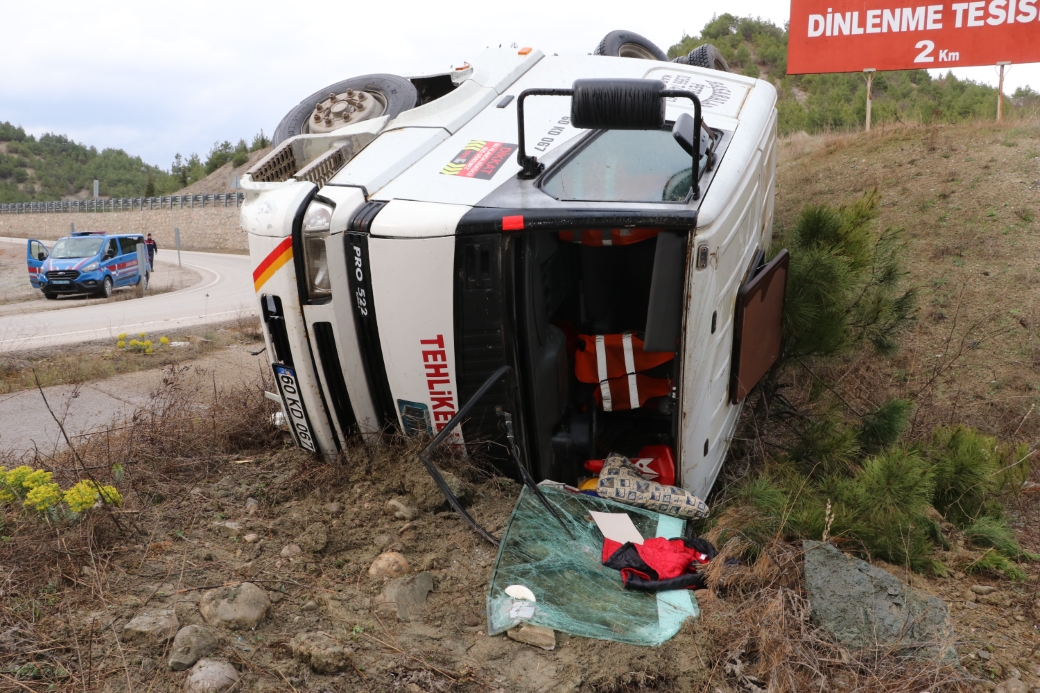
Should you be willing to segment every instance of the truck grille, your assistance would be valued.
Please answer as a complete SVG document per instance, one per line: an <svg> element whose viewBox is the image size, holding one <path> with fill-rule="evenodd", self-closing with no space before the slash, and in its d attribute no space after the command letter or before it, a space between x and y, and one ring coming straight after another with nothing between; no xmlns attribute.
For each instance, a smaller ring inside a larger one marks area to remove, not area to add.
<svg viewBox="0 0 1040 693"><path fill-rule="evenodd" d="M283 182L291 178L298 167L292 140L287 140L280 145L254 165L247 173L254 182Z"/></svg>
<svg viewBox="0 0 1040 693"><path fill-rule="evenodd" d="M63 279L74 280L78 278L80 274L78 270L54 270L44 273L48 280L57 279Z"/></svg>
<svg viewBox="0 0 1040 693"><path fill-rule="evenodd" d="M344 436L351 436L357 432L357 421L350 400L340 362L333 329L330 322L314 322L313 327L318 355L322 368L329 397Z"/></svg>
<svg viewBox="0 0 1040 693"><path fill-rule="evenodd" d="M335 149L331 149L297 172L293 177L299 181L307 181L313 183L320 189L347 161L351 151L350 146L344 146Z"/></svg>

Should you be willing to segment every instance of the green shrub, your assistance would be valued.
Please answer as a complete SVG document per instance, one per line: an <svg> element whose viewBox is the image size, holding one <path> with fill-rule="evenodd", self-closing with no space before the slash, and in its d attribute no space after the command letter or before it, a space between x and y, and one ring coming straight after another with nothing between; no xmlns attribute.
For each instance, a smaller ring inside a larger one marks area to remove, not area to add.
<svg viewBox="0 0 1040 693"><path fill-rule="evenodd" d="M825 205L806 206L792 228L781 230L772 246L777 249L787 247L791 254L784 319L785 357L833 356L845 352L866 340L882 353L892 353L898 333L914 318L915 294L912 289L900 290L900 280L905 274L899 257L903 247L898 233L892 231L876 234L872 228L879 201L877 193L869 193L852 205L835 208Z"/></svg>
<svg viewBox="0 0 1040 693"><path fill-rule="evenodd" d="M1003 518L987 517L982 517L963 529L965 536L978 546L995 548L1007 557L1017 560L1040 560L1040 555L1035 554L1022 550L1015 539L1014 534Z"/></svg>
<svg viewBox="0 0 1040 693"><path fill-rule="evenodd" d="M923 454L931 461L935 479L934 506L947 520L960 527L965 527L984 515L995 494L999 490L997 444L996 439L981 434L966 425L936 428L929 444L923 447Z"/></svg>
<svg viewBox="0 0 1040 693"><path fill-rule="evenodd" d="M875 454L895 444L906 428L912 407L911 403L907 400L899 399L893 399L885 402L875 409L865 414L862 418L861 427L857 435L859 444L863 451L869 454Z"/></svg>

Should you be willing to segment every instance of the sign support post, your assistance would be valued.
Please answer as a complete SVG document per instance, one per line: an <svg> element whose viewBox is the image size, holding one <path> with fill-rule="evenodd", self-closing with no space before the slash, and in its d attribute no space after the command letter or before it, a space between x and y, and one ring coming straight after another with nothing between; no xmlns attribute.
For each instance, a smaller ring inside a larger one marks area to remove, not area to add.
<svg viewBox="0 0 1040 693"><path fill-rule="evenodd" d="M178 263L178 267L181 267L180 236L180 232L179 228L175 228L174 231L175 245L177 252Z"/></svg>
<svg viewBox="0 0 1040 693"><path fill-rule="evenodd" d="M865 68L864 72L866 76L867 83L866 94L866 116L865 131L869 133L871 129L872 111L872 83L874 75L876 72L876 68Z"/></svg>
<svg viewBox="0 0 1040 693"><path fill-rule="evenodd" d="M997 114L997 121L998 123L1002 121L1002 113L1003 91L1005 67L1012 65L1009 61L1002 61L997 63L999 70L998 95Z"/></svg>

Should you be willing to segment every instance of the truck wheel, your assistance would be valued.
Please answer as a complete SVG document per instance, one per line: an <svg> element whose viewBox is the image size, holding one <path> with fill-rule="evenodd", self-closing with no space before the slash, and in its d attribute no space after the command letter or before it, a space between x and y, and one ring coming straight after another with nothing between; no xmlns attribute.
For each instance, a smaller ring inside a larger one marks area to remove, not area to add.
<svg viewBox="0 0 1040 693"><path fill-rule="evenodd" d="M113 282L110 276L106 276L103 281L102 286L97 293L96 296L100 298L108 298L111 296L113 289Z"/></svg>
<svg viewBox="0 0 1040 693"><path fill-rule="evenodd" d="M418 102L418 92L409 80L395 75L385 74L373 74L347 79L328 86L310 95L289 111L276 128L272 137L272 146L276 146L285 140L301 134L323 134L351 124L386 115L392 119L399 114L416 106Z"/></svg>
<svg viewBox="0 0 1040 693"><path fill-rule="evenodd" d="M691 65L720 71L729 72L729 67L727 62L718 49L713 44L704 44L690 51L691 52L686 56L677 57L673 62Z"/></svg>
<svg viewBox="0 0 1040 693"><path fill-rule="evenodd" d="M630 31L618 30L609 33L603 38L592 54L599 55L663 61L667 61L667 54L652 42L638 34Z"/></svg>

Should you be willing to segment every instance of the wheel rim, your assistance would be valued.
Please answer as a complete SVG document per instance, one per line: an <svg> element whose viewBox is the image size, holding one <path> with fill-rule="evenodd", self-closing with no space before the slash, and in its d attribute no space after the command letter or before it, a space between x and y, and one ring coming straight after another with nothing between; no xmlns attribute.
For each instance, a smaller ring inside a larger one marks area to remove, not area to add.
<svg viewBox="0 0 1040 693"><path fill-rule="evenodd" d="M652 60L657 60L657 58L652 52L642 45L634 43L624 43L619 48L619 57Z"/></svg>
<svg viewBox="0 0 1040 693"><path fill-rule="evenodd" d="M382 116L387 110L387 100L381 92L348 90L342 93L330 93L327 98L316 104L308 116L304 130L310 134L324 134L348 125Z"/></svg>
<svg viewBox="0 0 1040 693"><path fill-rule="evenodd" d="M103 283L103 291L105 298L110 297L112 290L112 283L111 279L106 277Z"/></svg>

